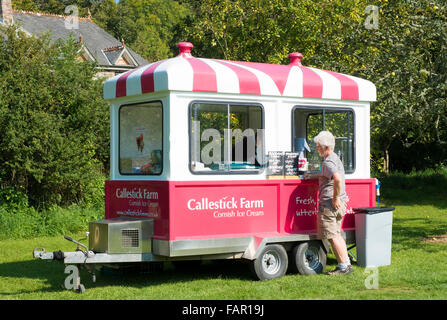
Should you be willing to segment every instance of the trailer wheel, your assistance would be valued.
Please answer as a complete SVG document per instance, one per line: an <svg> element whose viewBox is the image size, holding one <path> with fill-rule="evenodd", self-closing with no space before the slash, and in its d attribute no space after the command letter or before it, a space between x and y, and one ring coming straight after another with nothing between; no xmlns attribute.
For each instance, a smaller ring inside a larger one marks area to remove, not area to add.
<svg viewBox="0 0 447 320"><path fill-rule="evenodd" d="M299 244L295 246L292 253L293 263L292 262L293 269L303 275L309 275L318 274L322 273L326 266L327 256L326 252L323 245L321 241L308 241Z"/></svg>
<svg viewBox="0 0 447 320"><path fill-rule="evenodd" d="M255 277L260 280L268 280L282 277L286 273L288 265L288 258L287 253L283 246L278 244L266 245L257 259L253 260L251 264L251 269Z"/></svg>

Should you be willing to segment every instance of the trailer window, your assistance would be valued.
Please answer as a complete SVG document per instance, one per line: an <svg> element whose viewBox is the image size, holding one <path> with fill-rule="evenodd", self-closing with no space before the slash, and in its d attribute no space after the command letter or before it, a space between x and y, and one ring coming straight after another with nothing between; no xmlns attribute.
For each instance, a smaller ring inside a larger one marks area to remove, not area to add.
<svg viewBox="0 0 447 320"><path fill-rule="evenodd" d="M312 139L321 131L324 130L330 131L335 137L335 146L334 151L340 158L344 166L345 172L352 173L355 169L355 154L354 150L355 146L354 127L354 112L350 109L316 108L299 107L295 107L293 113L294 150L299 151L300 145L298 141L304 137L309 146L311 151L304 150L304 156L307 158L309 170L319 170L321 160L315 148L315 144Z"/></svg>
<svg viewBox="0 0 447 320"><path fill-rule="evenodd" d="M246 105L215 103L193 103L191 107L190 136L191 157L190 168L193 173L258 173L263 166L263 114L262 107L257 105Z"/></svg>
<svg viewBox="0 0 447 320"><path fill-rule="evenodd" d="M120 174L137 175L160 175L162 171L162 144L162 106L161 102L150 102L141 104L125 105L120 107L119 116L120 131L119 132L119 154L120 158L119 165Z"/></svg>

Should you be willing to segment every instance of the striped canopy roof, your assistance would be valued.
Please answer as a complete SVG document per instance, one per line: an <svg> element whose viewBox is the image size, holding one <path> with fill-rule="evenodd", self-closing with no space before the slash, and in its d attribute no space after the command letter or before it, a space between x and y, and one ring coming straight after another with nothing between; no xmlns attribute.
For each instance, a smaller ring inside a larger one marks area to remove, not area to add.
<svg viewBox="0 0 447 320"><path fill-rule="evenodd" d="M179 43L180 53L177 57L156 62L144 66L116 76L106 81L104 85L104 99L111 99L168 90L182 91L213 92L236 94L246 94L274 96L314 98L360 101L376 101L376 88L370 81L339 73L302 66L300 62L302 55L298 53L289 54L290 65L281 65L198 58L193 57L190 53L193 44L187 43Z"/></svg>

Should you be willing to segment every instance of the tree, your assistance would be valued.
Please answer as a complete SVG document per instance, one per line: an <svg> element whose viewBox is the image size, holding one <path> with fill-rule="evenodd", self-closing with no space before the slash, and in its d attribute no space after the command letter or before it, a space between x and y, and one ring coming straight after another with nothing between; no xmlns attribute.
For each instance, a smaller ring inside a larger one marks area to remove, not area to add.
<svg viewBox="0 0 447 320"><path fill-rule="evenodd" d="M348 42L349 51L359 57L365 66L358 74L376 83L378 94L377 102L372 105L372 148L376 158L383 158L383 171L388 172L391 168L403 170L433 166L444 161L447 157L447 152L444 151L447 140L447 64L447 7L444 1L393 1L381 0L379 4L379 28L370 30L359 29ZM391 157L395 158L394 165ZM419 154L422 150L426 154ZM423 147L428 144L430 148Z"/></svg>
<svg viewBox="0 0 447 320"><path fill-rule="evenodd" d="M27 195L32 205L38 206L56 204L65 205L84 201L92 191L92 183L102 176L108 161L109 127L108 108L102 97L102 80L94 80L96 69L93 64L77 60L79 47L74 38L52 44L49 35L40 38L30 37L15 27L2 28L0 32L6 36L0 39L0 188L12 188Z"/></svg>
<svg viewBox="0 0 447 320"><path fill-rule="evenodd" d="M326 57L333 55L337 59L343 55L338 55L346 33L357 25L362 13L361 7L356 5L359 1L350 0L346 1L332 1L288 0L254 1L234 0L219 1L206 0L198 2L191 1L196 17L193 21L189 21L186 30L188 37L197 47L197 54L211 57L258 62L287 63L287 57L290 52L299 51L303 53L305 62L309 65L315 62L327 61Z"/></svg>
<svg viewBox="0 0 447 320"><path fill-rule="evenodd" d="M113 35L119 39L124 39L126 44L145 58L150 61L155 61L167 58L172 56L171 47L176 40L174 37L175 31L178 25L184 18L190 14L188 7L171 0L131 0L133 1L121 0L118 4L111 0L104 0L96 4L92 10L92 15L95 22Z"/></svg>
<svg viewBox="0 0 447 320"><path fill-rule="evenodd" d="M195 54L199 56L261 62L286 63L288 52L301 51L304 55L303 64L354 75L367 79L376 84L378 97L371 110L371 135L373 159L383 159L383 170L388 171L392 165L392 156L396 158L394 169L410 169L414 167L433 166L446 160L447 154L444 147L447 140L446 58L447 16L445 1L377 0L379 28L368 28L364 25L369 13L366 9L371 3L361 0L339 1L276 0L266 1L253 1L231 0L219 1L205 0L200 2L190 1L197 18L187 22L186 35L196 46ZM414 155L418 150L424 150L425 156ZM397 161L400 154L404 154L401 161ZM429 144L431 148L420 147Z"/></svg>
<svg viewBox="0 0 447 320"><path fill-rule="evenodd" d="M88 14L88 9L99 3L104 0L15 0L12 2L14 9L27 11L47 13L63 15L67 13L65 11L68 6L74 5L78 7L80 16L85 18Z"/></svg>

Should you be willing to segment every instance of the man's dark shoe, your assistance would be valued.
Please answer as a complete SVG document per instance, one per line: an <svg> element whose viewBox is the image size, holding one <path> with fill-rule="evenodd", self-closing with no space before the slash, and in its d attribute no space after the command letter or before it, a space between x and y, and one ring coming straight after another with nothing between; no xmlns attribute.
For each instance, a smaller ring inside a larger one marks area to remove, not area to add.
<svg viewBox="0 0 447 320"><path fill-rule="evenodd" d="M333 271L327 273L327 275L347 275L352 273L353 271L353 269L351 265L348 265L346 269L343 270L338 267Z"/></svg>

